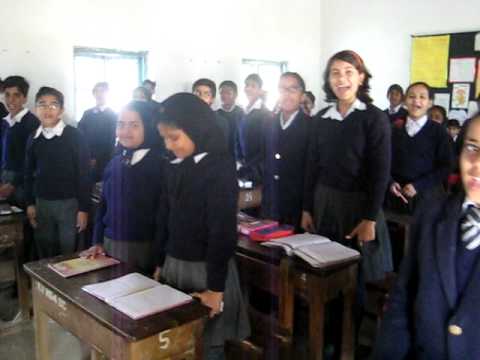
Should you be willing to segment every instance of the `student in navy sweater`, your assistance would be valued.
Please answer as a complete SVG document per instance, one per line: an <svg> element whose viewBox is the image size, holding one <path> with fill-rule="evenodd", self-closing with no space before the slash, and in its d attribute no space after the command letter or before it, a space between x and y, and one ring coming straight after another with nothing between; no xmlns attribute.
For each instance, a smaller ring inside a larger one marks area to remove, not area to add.
<svg viewBox="0 0 480 360"><path fill-rule="evenodd" d="M387 187L390 172L391 128L386 114L371 104L372 100L368 95L370 74L360 56L353 51L347 50L336 54L329 60L324 76L324 88L328 101L335 103L320 112L313 121L309 153L307 163L302 221L302 227L309 232L314 232L359 250L363 255L361 265L361 282L382 279L386 271L392 271L390 240L382 210L382 205Z"/></svg>
<svg viewBox="0 0 480 360"><path fill-rule="evenodd" d="M216 126L214 112L202 101L191 94L181 93L172 96L163 103L164 107L158 118L158 129L165 141L167 147L177 158L168 166L166 187L158 216L160 225L157 240L157 269L154 276L157 280L161 276L166 282L187 292L195 292L195 296L199 297L202 303L210 308L210 319L205 326L204 335L204 350L206 359L224 359L224 342L229 339L245 339L249 334L249 325L245 307L243 303L234 257L237 240L236 225L238 190L234 160L228 153L226 143L220 129Z"/></svg>
<svg viewBox="0 0 480 360"><path fill-rule="evenodd" d="M115 145L115 132L117 116L106 104L109 87L108 83L104 82L99 82L94 87L92 92L96 102L95 107L85 111L78 125L78 129L82 132L88 144L90 155L90 163L93 181L97 182L101 180L105 167L110 160L113 154Z"/></svg>
<svg viewBox="0 0 480 360"><path fill-rule="evenodd" d="M280 94L279 101L281 111L271 122L267 123L265 133L265 144L262 199L262 216L295 226L299 231L302 212L305 169L310 131L311 119L300 109L305 89L305 82L298 73L286 72L280 78L278 89Z"/></svg>
<svg viewBox="0 0 480 360"><path fill-rule="evenodd" d="M36 112L40 121L41 125L30 137L27 143L25 165L25 195L27 207L27 216L34 230L34 236L40 258L55 256L59 254L68 254L75 251L75 245L76 233L84 231L87 225L91 185L89 180L88 149L85 141L79 130L64 123L61 118L64 110L64 99L63 94L54 88L42 87L36 95Z"/></svg>
<svg viewBox="0 0 480 360"><path fill-rule="evenodd" d="M312 112L315 107L315 101L316 99L314 95L311 91L305 91L301 105L301 107L304 113L309 116L313 116Z"/></svg>
<svg viewBox="0 0 480 360"><path fill-rule="evenodd" d="M460 168L463 191L445 200L430 202L425 211L417 213L412 230L409 253L404 260L395 287L390 296L385 315L379 330L373 358L377 360L423 359L450 360L480 359L480 333L478 329L480 314L478 307L480 294L480 118L478 114L467 126L460 156Z"/></svg>
<svg viewBox="0 0 480 360"><path fill-rule="evenodd" d="M389 118L391 123L399 122L403 122L407 115L407 110L403 107L404 95L403 88L397 84L393 84L388 88L387 95L390 104L388 108L383 111L389 116Z"/></svg>
<svg viewBox="0 0 480 360"><path fill-rule="evenodd" d="M152 116L149 105L144 102L133 101L120 112L116 133L123 150L113 158L106 167L103 178L102 197L96 216L93 243L96 244L82 254L86 256L95 256L104 252L133 266L146 273L151 274L154 270L153 241L155 236L156 224L155 220L158 209L161 185L164 180L163 165L163 159L159 153L152 150L157 141L158 133L154 127Z"/></svg>
<svg viewBox="0 0 480 360"><path fill-rule="evenodd" d="M217 114L227 120L228 126L228 145L230 153L235 157L235 146L239 125L245 113L242 108L235 104L238 94L238 89L236 84L232 81L226 80L221 83L219 88L221 100L221 108L217 110Z"/></svg>
<svg viewBox="0 0 480 360"><path fill-rule="evenodd" d="M24 190L23 184L24 176L24 172L25 150L28 138L39 125L39 121L36 116L29 111L25 106L28 96L29 84L22 76L10 76L4 81L5 98L9 113L0 121L0 196L6 198L10 203L21 207L25 207Z"/></svg>
<svg viewBox="0 0 480 360"><path fill-rule="evenodd" d="M443 184L447 178L452 166L452 152L447 132L443 126L429 119L427 113L432 103L432 91L427 84L420 82L411 84L408 88L405 101L408 111L408 115L405 125L393 128L392 137L392 159L390 189L390 193L387 199L387 207L396 211L411 213L423 203L428 203L434 198L445 195Z"/></svg>

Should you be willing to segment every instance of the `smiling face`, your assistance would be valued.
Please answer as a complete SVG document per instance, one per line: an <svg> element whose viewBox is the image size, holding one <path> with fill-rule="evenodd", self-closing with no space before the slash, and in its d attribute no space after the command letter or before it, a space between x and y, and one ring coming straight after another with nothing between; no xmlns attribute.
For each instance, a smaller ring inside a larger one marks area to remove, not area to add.
<svg viewBox="0 0 480 360"><path fill-rule="evenodd" d="M140 116L137 112L129 110L123 110L117 122L116 135L118 137L120 144L124 147L128 149L135 149L139 147L144 141L144 126Z"/></svg>
<svg viewBox="0 0 480 360"><path fill-rule="evenodd" d="M5 89L4 94L5 101L7 108L9 112L12 116L16 116L24 107L26 103L27 99L19 89L15 86L13 87L9 87Z"/></svg>
<svg viewBox="0 0 480 360"><path fill-rule="evenodd" d="M411 117L414 121L424 116L432 105L432 101L429 97L429 91L425 86L421 85L417 85L410 88L407 93L405 103L407 107L409 117Z"/></svg>
<svg viewBox="0 0 480 360"><path fill-rule="evenodd" d="M340 60L335 60L331 65L329 71L329 84L339 103L351 104L355 101L359 87L361 86L365 78L365 73L359 73L357 69L350 63Z"/></svg>
<svg viewBox="0 0 480 360"><path fill-rule="evenodd" d="M395 89L394 89L390 91L388 95L388 99L392 108L394 108L401 104L403 100L403 94L399 91Z"/></svg>
<svg viewBox="0 0 480 360"><path fill-rule="evenodd" d="M245 87L244 90L247 98L249 102L249 104L253 104L258 98L260 98L263 92L262 89L259 84L255 81L251 80L247 80L245 83Z"/></svg>
<svg viewBox="0 0 480 360"><path fill-rule="evenodd" d="M164 140L166 148L170 151L174 153L176 157L180 159L184 159L194 154L195 149L195 145L189 136L181 129L171 126L165 124L159 123L158 127L157 127L160 134Z"/></svg>
<svg viewBox="0 0 480 360"><path fill-rule="evenodd" d="M56 96L50 95L45 95L40 97L37 101L36 106L36 113L41 123L44 128L51 128L58 124L60 120L63 113L63 109Z"/></svg>
<svg viewBox="0 0 480 360"><path fill-rule="evenodd" d="M464 145L463 146L460 157L460 170L462 181L466 194L469 199L477 204L480 204L480 116L478 116L472 120L465 135Z"/></svg>
<svg viewBox="0 0 480 360"><path fill-rule="evenodd" d="M279 92L279 105L283 112L290 114L298 110L301 104L303 97L303 90L300 85L296 78L292 76L282 76L280 79L278 88Z"/></svg>

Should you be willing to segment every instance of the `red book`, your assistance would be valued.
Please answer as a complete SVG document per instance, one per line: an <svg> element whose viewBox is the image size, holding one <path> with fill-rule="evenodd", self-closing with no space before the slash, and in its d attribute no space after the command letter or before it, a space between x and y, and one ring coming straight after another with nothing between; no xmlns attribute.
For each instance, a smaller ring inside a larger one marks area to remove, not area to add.
<svg viewBox="0 0 480 360"><path fill-rule="evenodd" d="M237 223L238 221L237 229L239 233L249 236L251 232L278 226L278 222L273 220L263 219L257 219L241 212L239 212L237 216Z"/></svg>
<svg viewBox="0 0 480 360"><path fill-rule="evenodd" d="M276 226L251 232L250 234L250 238L255 241L266 241L292 235L294 232L294 227L289 225L280 225Z"/></svg>

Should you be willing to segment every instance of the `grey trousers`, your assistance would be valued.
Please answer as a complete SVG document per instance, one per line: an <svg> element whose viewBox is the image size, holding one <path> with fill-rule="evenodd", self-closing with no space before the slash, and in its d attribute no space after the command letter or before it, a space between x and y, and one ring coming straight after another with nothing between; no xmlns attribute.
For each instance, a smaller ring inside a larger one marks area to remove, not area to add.
<svg viewBox="0 0 480 360"><path fill-rule="evenodd" d="M78 208L78 199L46 200L38 198L36 200L37 227L34 231L34 237L40 259L44 258L56 256L60 254L65 255L73 253L75 249L77 231L76 227Z"/></svg>

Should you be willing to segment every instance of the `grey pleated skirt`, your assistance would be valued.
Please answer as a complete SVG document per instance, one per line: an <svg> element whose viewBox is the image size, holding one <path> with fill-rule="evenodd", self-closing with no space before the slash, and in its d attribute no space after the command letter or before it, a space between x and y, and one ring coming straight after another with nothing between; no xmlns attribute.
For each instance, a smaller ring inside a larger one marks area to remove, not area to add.
<svg viewBox="0 0 480 360"><path fill-rule="evenodd" d="M246 338L250 335L250 327L248 316L247 309L242 296L237 268L234 260L230 259L228 266L228 271L224 294L224 309L222 313L208 320L204 330L204 349L219 346L223 346L226 340L242 340ZM180 260L167 255L161 273L161 277L167 284L187 292L201 292L207 290L207 274L205 262L195 262Z"/></svg>
<svg viewBox="0 0 480 360"><path fill-rule="evenodd" d="M121 241L113 240L107 237L104 237L104 242L103 247L108 255L132 266L144 274L150 276L153 274L154 270L153 245L152 241Z"/></svg>
<svg viewBox="0 0 480 360"><path fill-rule="evenodd" d="M361 266L360 271L362 275L363 281L373 281L383 279L386 273L393 270L391 243L383 212L381 210L376 220L376 237L374 241L366 242L360 247L355 239L351 241L344 238L355 228L362 219L361 216L365 207L366 201L366 195L358 192L345 192L317 183L315 190L314 201L314 210L313 217L317 233L327 237L344 245L357 249L362 255Z"/></svg>

